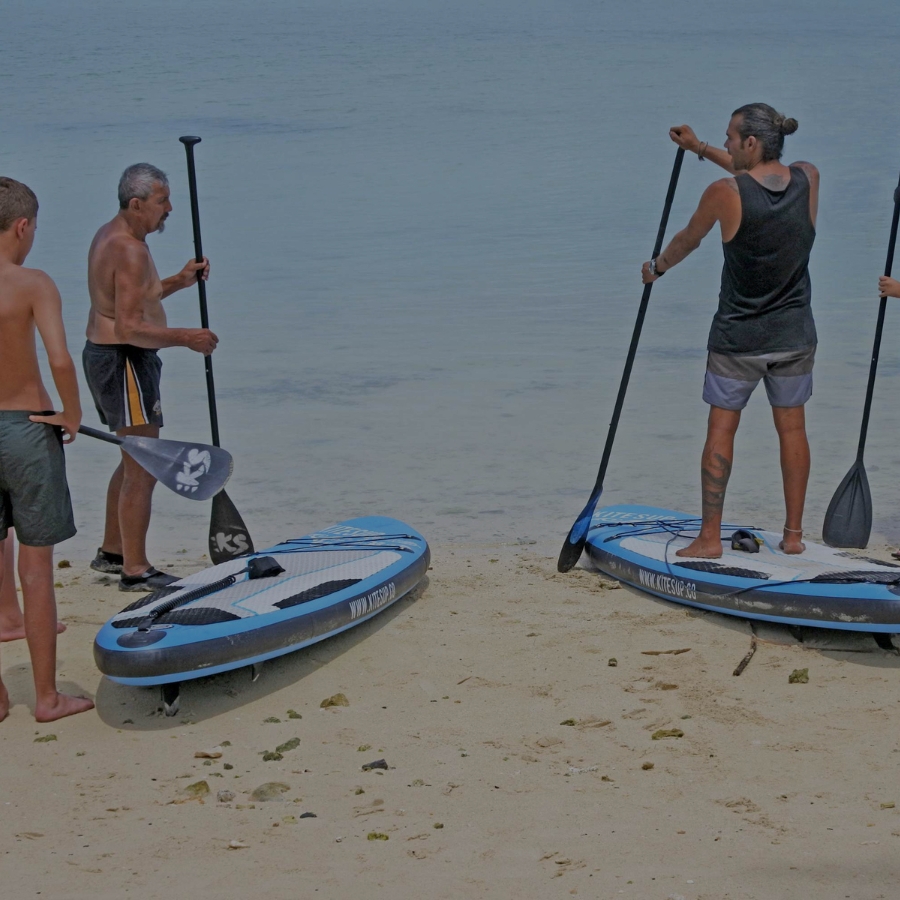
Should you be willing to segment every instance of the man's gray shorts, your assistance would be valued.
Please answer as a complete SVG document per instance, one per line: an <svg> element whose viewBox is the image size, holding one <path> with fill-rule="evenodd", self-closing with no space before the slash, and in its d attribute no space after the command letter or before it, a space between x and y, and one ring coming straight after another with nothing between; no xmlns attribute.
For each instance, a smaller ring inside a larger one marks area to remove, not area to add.
<svg viewBox="0 0 900 900"><path fill-rule="evenodd" d="M744 408L760 380L764 381L770 405L774 407L798 407L804 405L812 395L812 373L815 357L816 347L797 350L760 354L741 354L737 355L709 352L703 395L704 401L719 408L738 411Z"/></svg>
<svg viewBox="0 0 900 900"><path fill-rule="evenodd" d="M23 544L36 547L53 545L72 537L76 532L65 468L65 461L60 429L47 424L31 422L29 416L36 413L17 411L0 411L0 539L6 538L9 527L15 527L18 539Z"/></svg>

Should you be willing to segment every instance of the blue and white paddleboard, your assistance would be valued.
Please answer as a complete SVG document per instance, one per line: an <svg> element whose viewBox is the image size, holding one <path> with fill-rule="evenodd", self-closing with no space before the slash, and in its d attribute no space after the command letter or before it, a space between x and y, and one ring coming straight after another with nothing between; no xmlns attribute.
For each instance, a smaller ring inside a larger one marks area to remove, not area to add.
<svg viewBox="0 0 900 900"><path fill-rule="evenodd" d="M385 517L369 517L350 520L301 538L286 541L264 551L214 566L180 580L165 591L145 595L104 624L94 642L96 666L110 679L128 685L169 685L254 664L300 649L362 623L387 608L418 585L428 569L431 553L424 537L405 523ZM271 556L284 570L282 574L252 579L246 572L249 560ZM237 574L232 584L220 585L224 578ZM182 597L190 601L171 608Z"/></svg>
<svg viewBox="0 0 900 900"><path fill-rule="evenodd" d="M777 549L783 535L742 525L722 525L723 555L714 560L677 557L675 551L688 545L698 532L701 520L672 510L636 505L601 507L593 515L585 548L591 567L646 592L679 603L721 613L792 625L900 634L900 566L806 541L806 552L790 556ZM731 550L730 535L739 528L748 529L762 541L758 554Z"/></svg>

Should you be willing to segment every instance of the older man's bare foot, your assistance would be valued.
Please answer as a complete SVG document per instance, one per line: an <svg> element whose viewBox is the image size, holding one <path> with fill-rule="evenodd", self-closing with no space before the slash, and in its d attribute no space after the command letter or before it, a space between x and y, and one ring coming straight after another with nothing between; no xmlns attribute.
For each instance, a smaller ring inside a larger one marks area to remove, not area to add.
<svg viewBox="0 0 900 900"><path fill-rule="evenodd" d="M8 693L4 685L0 685L0 721L3 721L8 715L10 706Z"/></svg>
<svg viewBox="0 0 900 900"><path fill-rule="evenodd" d="M805 544L801 541L802 531L795 531L789 532L786 528L783 540L779 543L779 547L785 554L794 555L800 554L804 552L806 548Z"/></svg>
<svg viewBox="0 0 900 900"><path fill-rule="evenodd" d="M24 622L18 625L10 627L5 627L0 623L0 643L18 640L25 639L25 635ZM59 621L57 624L57 634L61 634L68 628L64 622Z"/></svg>
<svg viewBox="0 0 900 900"><path fill-rule="evenodd" d="M94 703L86 698L57 693L54 702L36 703L35 710L35 720L39 722L48 722L87 711L94 708Z"/></svg>
<svg viewBox="0 0 900 900"><path fill-rule="evenodd" d="M698 537L686 547L676 551L676 555L680 557L699 558L718 558L722 556L722 543L721 539L709 540Z"/></svg>

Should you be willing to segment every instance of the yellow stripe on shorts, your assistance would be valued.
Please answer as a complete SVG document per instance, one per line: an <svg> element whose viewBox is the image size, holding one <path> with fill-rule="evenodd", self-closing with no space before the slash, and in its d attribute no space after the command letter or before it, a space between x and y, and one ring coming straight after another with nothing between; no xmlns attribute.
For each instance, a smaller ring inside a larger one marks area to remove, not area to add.
<svg viewBox="0 0 900 900"><path fill-rule="evenodd" d="M125 368L126 406L129 422L132 426L149 424L143 405L142 398L137 379L130 361L126 359Z"/></svg>

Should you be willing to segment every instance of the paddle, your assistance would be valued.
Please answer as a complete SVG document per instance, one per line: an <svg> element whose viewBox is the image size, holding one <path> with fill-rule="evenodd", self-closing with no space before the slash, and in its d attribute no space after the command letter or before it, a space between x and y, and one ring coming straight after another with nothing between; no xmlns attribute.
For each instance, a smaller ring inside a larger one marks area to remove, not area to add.
<svg viewBox="0 0 900 900"><path fill-rule="evenodd" d="M209 536L209 550L212 563L218 564L255 551L248 530L233 503L225 492L221 491L213 497ZM184 136L178 139L184 144L186 152L195 254L196 261L201 262L203 258L193 148L202 138L194 136ZM204 361L213 445L220 446L214 382L211 356L205 356ZM197 283L199 295L201 323L203 328L209 328L205 283L198 271Z"/></svg>
<svg viewBox="0 0 900 900"><path fill-rule="evenodd" d="M129 436L121 437L81 425L78 433L117 445L160 482L180 495L195 500L205 500L219 495L232 472L233 462L230 453L221 448L198 443L188 443L141 436Z"/></svg>
<svg viewBox="0 0 900 900"><path fill-rule="evenodd" d="M873 515L871 494L863 462L863 457L874 390L874 385L886 311L887 297L882 297L880 301L862 422L856 460L838 487L828 506L823 527L823 541L830 546L844 548L866 548L871 531ZM894 208L884 275L891 275L894 254L900 217L900 182L894 193Z"/></svg>
<svg viewBox="0 0 900 900"><path fill-rule="evenodd" d="M648 282L644 288L632 337L609 429L597 478L589 500L573 525L562 547L557 564L558 572L567 572L578 562L584 547L590 522L603 488L603 484L639 340L653 284ZM684 156L684 150L680 147L677 151L665 201L664 208L653 252L651 258L656 258L661 251L666 228Z"/></svg>

